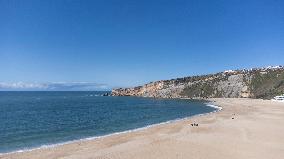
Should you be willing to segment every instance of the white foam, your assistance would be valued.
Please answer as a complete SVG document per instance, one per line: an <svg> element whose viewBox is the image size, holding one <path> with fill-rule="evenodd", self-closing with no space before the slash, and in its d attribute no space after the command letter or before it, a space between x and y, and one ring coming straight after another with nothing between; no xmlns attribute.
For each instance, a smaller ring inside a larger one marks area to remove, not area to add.
<svg viewBox="0 0 284 159"><path fill-rule="evenodd" d="M35 150L52 148L55 147L68 144L81 142L86 141L94 140L103 138L115 135L123 134L128 133L135 132L157 126L162 125L173 123L178 121L182 121L187 120L194 117L206 115L217 112L223 109L222 108L222 107L214 105L215 104L209 103L205 103L206 105L207 106L215 108L217 110L207 113L199 114L183 118L179 118L172 120L155 124L148 125L143 127L129 130L119 132L115 132L110 134L99 136L89 137L81 139L74 140L58 143L56 144L42 145L38 147L34 148L25 148L20 150L4 153L0 153L0 156L10 154L18 153L27 152Z"/></svg>
<svg viewBox="0 0 284 159"><path fill-rule="evenodd" d="M219 110L222 110L222 107L218 106L215 105L211 103L207 103L206 105L210 107L212 107Z"/></svg>

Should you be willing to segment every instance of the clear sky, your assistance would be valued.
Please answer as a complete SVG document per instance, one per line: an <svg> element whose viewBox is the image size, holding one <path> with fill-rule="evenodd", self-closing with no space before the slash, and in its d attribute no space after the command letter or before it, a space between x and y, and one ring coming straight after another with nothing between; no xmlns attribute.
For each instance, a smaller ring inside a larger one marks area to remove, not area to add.
<svg viewBox="0 0 284 159"><path fill-rule="evenodd" d="M237 69L284 64L284 0L278 0L88 0L0 0L0 87L27 88L43 84L47 85L51 83L55 85L65 83L71 84L103 86L104 88L132 86L143 84L150 81L217 72L229 69Z"/></svg>

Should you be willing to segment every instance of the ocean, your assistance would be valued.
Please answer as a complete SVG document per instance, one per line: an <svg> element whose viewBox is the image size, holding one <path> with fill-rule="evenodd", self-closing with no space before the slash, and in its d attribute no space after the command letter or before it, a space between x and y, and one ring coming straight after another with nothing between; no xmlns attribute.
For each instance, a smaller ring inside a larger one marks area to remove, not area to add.
<svg viewBox="0 0 284 159"><path fill-rule="evenodd" d="M129 131L155 124L163 123L169 121L180 119L192 116L216 111L216 108L208 106L204 101L175 99L161 99L134 97L123 97L101 96L104 92L48 92L0 92L0 153L5 153L17 151L21 151L79 140L98 137L115 133Z"/></svg>

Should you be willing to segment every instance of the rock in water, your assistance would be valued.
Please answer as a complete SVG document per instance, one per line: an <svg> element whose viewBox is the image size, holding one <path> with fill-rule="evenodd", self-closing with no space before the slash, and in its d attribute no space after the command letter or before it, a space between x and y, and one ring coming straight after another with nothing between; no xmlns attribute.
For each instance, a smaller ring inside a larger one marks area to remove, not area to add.
<svg viewBox="0 0 284 159"><path fill-rule="evenodd" d="M110 93L105 93L103 94L101 95L103 96L110 96Z"/></svg>

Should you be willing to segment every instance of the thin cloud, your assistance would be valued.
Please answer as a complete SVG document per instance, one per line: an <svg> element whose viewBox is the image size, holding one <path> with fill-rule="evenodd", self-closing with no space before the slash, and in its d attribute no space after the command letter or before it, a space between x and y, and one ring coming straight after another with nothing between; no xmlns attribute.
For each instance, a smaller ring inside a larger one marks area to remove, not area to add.
<svg viewBox="0 0 284 159"><path fill-rule="evenodd" d="M32 83L20 82L10 83L0 82L0 90L48 90L53 91L51 90L58 91L75 91L102 90L109 90L109 88L107 85L103 84L94 83L90 82L61 82L41 83Z"/></svg>

